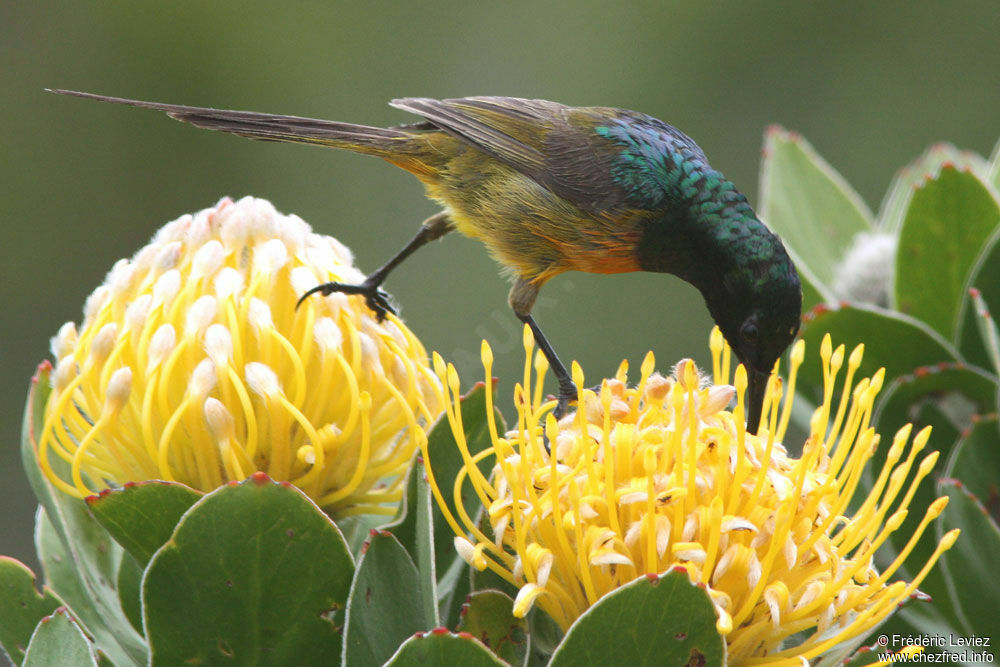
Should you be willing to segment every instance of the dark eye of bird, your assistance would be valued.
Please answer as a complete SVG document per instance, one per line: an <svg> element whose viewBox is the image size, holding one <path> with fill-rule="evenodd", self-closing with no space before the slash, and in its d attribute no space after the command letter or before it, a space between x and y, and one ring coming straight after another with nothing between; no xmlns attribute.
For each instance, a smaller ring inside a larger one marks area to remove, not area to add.
<svg viewBox="0 0 1000 667"><path fill-rule="evenodd" d="M744 341L750 344L754 344L757 342L759 334L758 328L755 322L749 320L744 322L740 330L740 334Z"/></svg>

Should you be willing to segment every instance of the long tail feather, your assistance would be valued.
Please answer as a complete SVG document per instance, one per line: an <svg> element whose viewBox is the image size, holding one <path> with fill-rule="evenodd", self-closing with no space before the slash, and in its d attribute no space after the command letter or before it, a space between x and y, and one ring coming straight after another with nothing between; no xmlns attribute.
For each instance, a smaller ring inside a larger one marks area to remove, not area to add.
<svg viewBox="0 0 1000 667"><path fill-rule="evenodd" d="M220 131L263 140L324 145L361 152L395 160L404 156L414 135L402 130L373 127L318 119L243 111L225 110L159 103L99 95L90 93L57 89L46 89L53 93L162 111L173 118L202 128Z"/></svg>

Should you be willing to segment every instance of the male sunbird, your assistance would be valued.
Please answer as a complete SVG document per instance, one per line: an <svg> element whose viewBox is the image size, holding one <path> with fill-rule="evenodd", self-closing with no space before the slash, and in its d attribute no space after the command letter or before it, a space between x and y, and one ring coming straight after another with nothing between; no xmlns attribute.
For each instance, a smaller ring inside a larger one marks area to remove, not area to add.
<svg viewBox="0 0 1000 667"><path fill-rule="evenodd" d="M359 293L380 319L393 310L381 285L393 268L419 247L455 229L480 240L514 278L508 301L517 317L529 326L559 382L558 417L578 393L570 375L530 313L540 288L550 278L570 270L603 273L643 271L671 273L698 287L716 324L748 372L748 431L758 431L767 381L774 364L798 332L802 299L799 277L779 238L760 222L744 196L721 173L712 169L700 147L681 131L653 117L633 111L603 107L571 107L549 101L499 97L449 99L407 98L393 100L392 106L424 117L422 122L385 128L290 116L155 103L61 90L52 92L164 111L173 118L201 127L264 140L324 145L377 156L414 174L443 210L423 222L418 233L402 250L358 285L324 283L303 294Z"/></svg>

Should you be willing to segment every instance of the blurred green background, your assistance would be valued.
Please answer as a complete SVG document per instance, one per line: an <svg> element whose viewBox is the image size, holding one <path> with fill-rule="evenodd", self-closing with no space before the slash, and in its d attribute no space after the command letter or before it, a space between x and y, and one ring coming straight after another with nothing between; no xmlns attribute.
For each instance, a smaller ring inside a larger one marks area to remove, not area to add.
<svg viewBox="0 0 1000 667"><path fill-rule="evenodd" d="M166 102L274 112L381 125L414 121L385 103L399 96L511 95L638 109L673 123L695 138L713 162L755 201L762 131L773 122L803 133L876 209L895 169L941 139L987 155L1000 134L1000 8L994 0L946 3L914 2L765 3L568 1L554 2L212 2L128 3L103 1L84 3L3 3L0 7L0 58L5 100L0 109L2 287L0 501L0 553L35 564L31 542L34 503L17 454L23 401L34 366L48 355L48 338L67 320L79 321L82 302L116 260L137 250L160 224L213 204L223 195L264 197L352 247L361 269L372 270L411 237L419 221L436 210L413 177L375 159L309 147L254 142L184 126L156 113L49 95L42 88L62 87ZM637 365L648 348L656 351L662 371L683 355L706 361L710 320L696 290L670 276L638 274L612 277L568 274L549 282L534 313L564 359L579 359L594 382L627 358ZM478 343L485 336L494 347L502 389L509 391L523 364L518 322L506 305L507 285L478 243L454 235L422 251L395 272L386 286L403 306L403 316L427 345L457 363L467 385L479 378Z"/></svg>

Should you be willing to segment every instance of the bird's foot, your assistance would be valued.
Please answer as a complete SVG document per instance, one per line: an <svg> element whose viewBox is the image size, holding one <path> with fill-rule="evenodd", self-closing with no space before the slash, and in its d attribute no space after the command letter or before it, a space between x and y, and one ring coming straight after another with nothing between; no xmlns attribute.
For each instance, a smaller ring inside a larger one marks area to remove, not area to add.
<svg viewBox="0 0 1000 667"><path fill-rule="evenodd" d="M398 315L396 308L392 303L390 295L380 287L380 283L374 281L366 280L359 285L355 285L336 282L327 282L312 288L302 295L296 305L298 307L307 298L313 294L318 293L327 296L335 292L354 295L363 295L368 308L374 312L378 321L382 322L388 314Z"/></svg>

